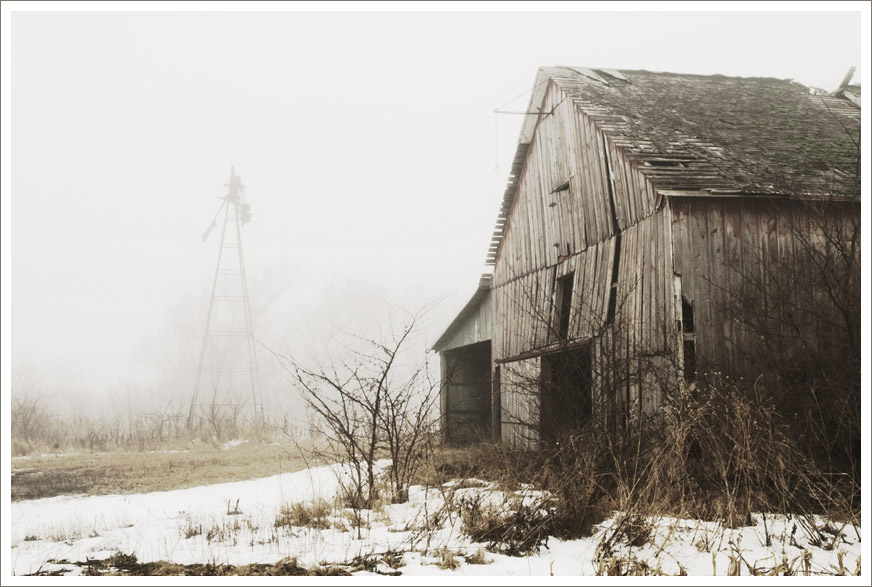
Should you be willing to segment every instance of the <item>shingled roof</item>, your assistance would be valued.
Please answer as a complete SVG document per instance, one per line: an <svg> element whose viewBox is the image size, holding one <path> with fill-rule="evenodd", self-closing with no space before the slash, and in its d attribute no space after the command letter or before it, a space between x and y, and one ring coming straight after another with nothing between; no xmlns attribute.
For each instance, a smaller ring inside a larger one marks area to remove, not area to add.
<svg viewBox="0 0 872 587"><path fill-rule="evenodd" d="M542 67L538 73L526 118L487 262L493 264L530 142L533 138L549 80L554 82L571 98L579 110L591 117L608 137L623 149L625 158L641 161L640 169L658 190L691 192L697 195L785 195L793 197L826 197L859 198L860 126L859 101L843 95L818 95L799 83L772 78L749 78L570 67ZM859 87L849 86L855 96L859 96Z"/></svg>

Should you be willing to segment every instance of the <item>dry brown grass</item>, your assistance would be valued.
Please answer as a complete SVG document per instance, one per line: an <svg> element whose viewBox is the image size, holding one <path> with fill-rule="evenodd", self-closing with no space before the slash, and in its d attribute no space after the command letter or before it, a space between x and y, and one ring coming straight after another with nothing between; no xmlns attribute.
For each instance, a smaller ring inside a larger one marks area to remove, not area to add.
<svg viewBox="0 0 872 587"><path fill-rule="evenodd" d="M816 514L835 522L855 525L859 520L859 486L848 473L827 469L828 461L816 462L795 436L794 422L782 414L770 392L752 382L732 381L715 374L693 386L674 390L656 419L632 423L623 434L613 434L596 420L538 451L520 452L504 446L481 444L460 452L452 450L437 451L430 466L420 472L431 485L469 476L494 481L509 491L526 482L548 493L547 516L531 515L534 510L513 507L485 508L468 500L455 503L464 523L464 532L498 552L522 552L539 545L549 534L563 539L587 536L614 511L621 512L616 527L603 538L604 560L613 555L617 543L638 547L649 542L651 519L668 516L718 521L727 529L752 524L751 513L792 515L812 545L834 545L828 526L817 527ZM629 566L620 561L623 566L606 569L603 573L658 572L635 563Z"/></svg>
<svg viewBox="0 0 872 587"><path fill-rule="evenodd" d="M443 570L455 570L460 566L461 562L457 557L458 553L452 551L446 547L441 547L434 551L433 555L437 560L434 565Z"/></svg>
<svg viewBox="0 0 872 587"><path fill-rule="evenodd" d="M205 445L195 445L185 452L135 452L91 453L35 457L13 461L13 473L11 485L11 497L13 501L71 494L105 495L182 489L210 484L246 480L302 470L307 464L293 446L245 443L225 450Z"/></svg>
<svg viewBox="0 0 872 587"><path fill-rule="evenodd" d="M299 564L296 558L290 557L272 564L255 564L238 566L227 564L181 564L163 561L140 563L135 555L120 552L104 560L89 559L81 562L53 561L57 563L80 567L83 575L90 576L265 576L325 576L350 575L349 571L339 566L324 566L306 567ZM48 572L38 571L34 575L47 576L60 575L63 571L52 571Z"/></svg>
<svg viewBox="0 0 872 587"><path fill-rule="evenodd" d="M299 502L283 505L275 521L275 527L294 526L325 530L330 528L333 524L330 517L334 509L332 505L323 499L319 499L313 502Z"/></svg>
<svg viewBox="0 0 872 587"><path fill-rule="evenodd" d="M464 559L467 564L476 565L485 565L494 563L493 559L487 558L486 553L484 549L479 548L476 552L465 556Z"/></svg>

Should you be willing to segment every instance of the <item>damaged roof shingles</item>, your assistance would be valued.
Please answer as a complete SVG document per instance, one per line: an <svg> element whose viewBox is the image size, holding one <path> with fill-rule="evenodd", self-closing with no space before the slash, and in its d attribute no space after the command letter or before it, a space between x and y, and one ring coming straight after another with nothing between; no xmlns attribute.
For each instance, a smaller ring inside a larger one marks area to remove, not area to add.
<svg viewBox="0 0 872 587"><path fill-rule="evenodd" d="M859 198L859 160L860 109L844 98L811 94L805 86L787 80L629 71L593 70L602 76L587 75L577 68L553 67L542 70L571 97L579 109L601 120L605 110L613 115L603 130L622 144L626 154L658 189L732 191L749 194L827 195ZM663 158L677 160L675 166L663 167ZM624 121L615 125L614 116Z"/></svg>

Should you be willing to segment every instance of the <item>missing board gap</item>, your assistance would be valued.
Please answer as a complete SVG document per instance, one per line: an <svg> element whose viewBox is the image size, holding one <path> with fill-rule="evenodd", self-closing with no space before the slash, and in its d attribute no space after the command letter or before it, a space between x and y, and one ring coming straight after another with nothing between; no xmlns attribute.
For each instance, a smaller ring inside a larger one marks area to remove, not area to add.
<svg viewBox="0 0 872 587"><path fill-rule="evenodd" d="M557 193L567 191L570 189L570 183L571 182L567 181L566 182L560 185L555 189L551 192L553 193Z"/></svg>
<svg viewBox="0 0 872 587"><path fill-rule="evenodd" d="M652 167L665 167L680 168L684 168L685 166L682 162L678 161L664 160L650 160L648 161L644 161L644 165Z"/></svg>
<svg viewBox="0 0 872 587"><path fill-rule="evenodd" d="M682 296L682 318L683 332L688 333L694 333L694 314L693 303L688 300L683 294Z"/></svg>
<svg viewBox="0 0 872 587"><path fill-rule="evenodd" d="M557 332L559 340L567 340L569 335L569 329L572 307L574 276L574 272L571 272L557 279L557 300L559 305L557 315Z"/></svg>

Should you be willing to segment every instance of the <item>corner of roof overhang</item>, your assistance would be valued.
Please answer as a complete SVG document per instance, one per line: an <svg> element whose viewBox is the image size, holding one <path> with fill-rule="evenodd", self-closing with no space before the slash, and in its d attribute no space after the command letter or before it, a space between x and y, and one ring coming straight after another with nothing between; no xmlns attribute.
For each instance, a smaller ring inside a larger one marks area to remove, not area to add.
<svg viewBox="0 0 872 587"><path fill-rule="evenodd" d="M548 86L547 82L552 78L544 67L540 67L537 72L529 102L519 138L518 143L528 145L532 140L541 110L541 106L543 102Z"/></svg>
<svg viewBox="0 0 872 587"><path fill-rule="evenodd" d="M532 141L538 122L542 104L548 87L548 82L551 78L545 67L539 67L536 76L529 103L527 107L510 173L507 179L507 185L501 205L491 242L486 258L485 265L491 267L495 266L508 218L517 190L520 177L529 146Z"/></svg>
<svg viewBox="0 0 872 587"><path fill-rule="evenodd" d="M472 311L490 291L492 283L492 274L485 273L480 276L478 287L466 304L455 317L433 345L429 348L430 351L441 352L444 350L444 343L453 336L458 324L465 320Z"/></svg>

